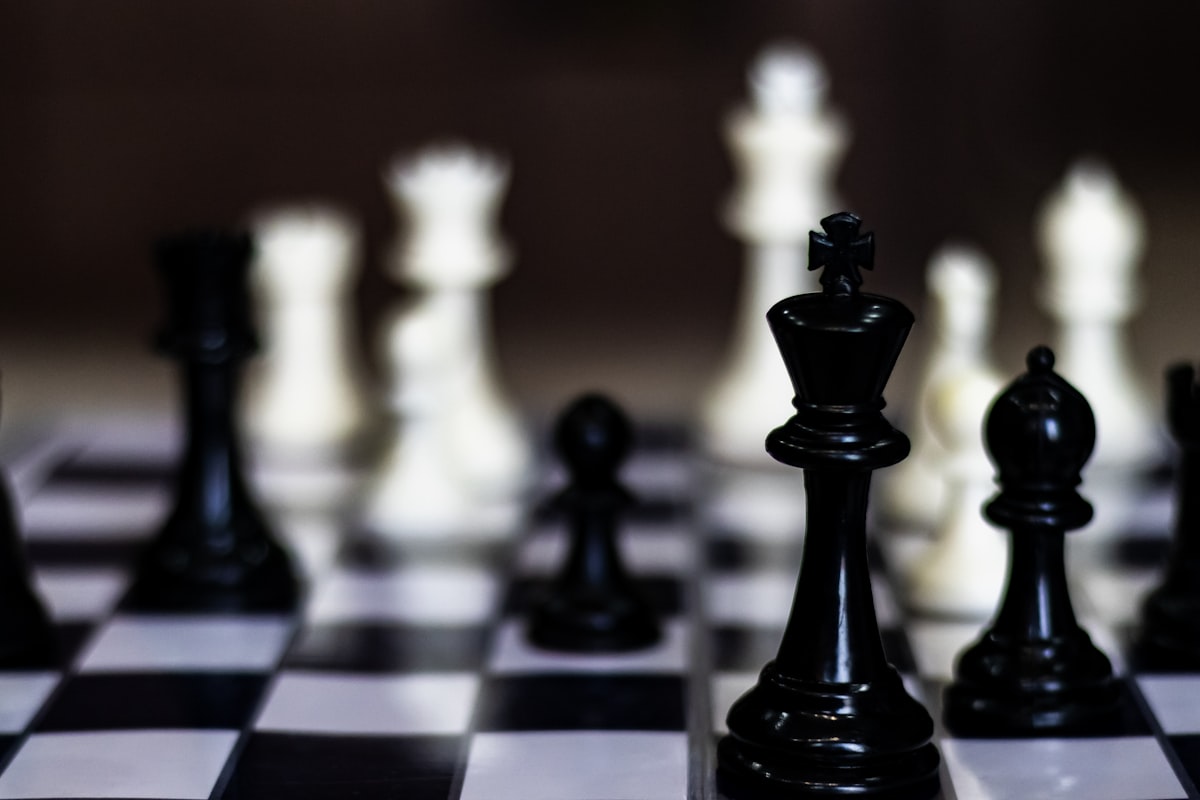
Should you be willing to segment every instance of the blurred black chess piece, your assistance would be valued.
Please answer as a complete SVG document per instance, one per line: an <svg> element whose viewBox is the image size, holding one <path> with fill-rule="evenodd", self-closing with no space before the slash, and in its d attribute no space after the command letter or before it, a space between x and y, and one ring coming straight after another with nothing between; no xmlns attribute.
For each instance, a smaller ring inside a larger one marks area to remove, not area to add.
<svg viewBox="0 0 1200 800"><path fill-rule="evenodd" d="M649 647L660 640L660 627L654 612L623 566L616 539L619 517L634 501L618 480L617 472L629 453L633 440L631 425L622 411L606 397L590 394L577 399L562 413L555 428L554 443L570 474L570 484L552 501L566 517L570 528L568 556L560 573L552 582L546 595L532 609L528 624L528 639L541 648L570 652L619 652Z"/></svg>
<svg viewBox="0 0 1200 800"><path fill-rule="evenodd" d="M963 652L956 665L954 681L945 691L944 722L956 736L1020 736L1102 732L1120 718L1120 691L1109 661L1077 623L1069 594L1064 561L1065 532L1085 526L1092 518L1092 506L1079 495L1080 473L1093 450L1096 433L1094 416L1085 397L1053 371L1054 355L1047 347L1036 347L1027 354L1027 373L1017 378L995 401L986 419L985 440L1002 490L984 507L988 519L1011 532L1009 578L997 617L981 639Z"/></svg>
<svg viewBox="0 0 1200 800"><path fill-rule="evenodd" d="M246 283L252 244L246 234L203 231L179 235L160 242L156 252L157 268L166 291L167 321L157 339L158 348L181 364L186 412L186 448L176 477L174 505L165 524L142 556L128 603L138 609L217 611L290 611L297 607L299 591L288 554L279 546L248 492L243 476L234 409L241 362L257 345L251 321Z"/></svg>
<svg viewBox="0 0 1200 800"><path fill-rule="evenodd" d="M757 685L735 702L727 715L729 734L718 743L718 780L722 791L733 797L817 796L930 797L938 791L940 758L931 740L934 725L928 712L908 694L896 669L885 658L875 613L867 559L866 514L871 472L901 461L909 453L909 440L882 417L883 391L914 319L910 311L897 300L859 292L859 267L872 267L873 238L858 233L860 220L844 212L821 220L827 235L811 234L810 270L824 265L823 292L790 297L776 304L766 315L794 385L796 414L767 437L767 452L783 463L803 469L808 508L803 557L794 601L777 657L763 668Z"/></svg>
<svg viewBox="0 0 1200 800"><path fill-rule="evenodd" d="M1200 391L1193 366L1185 363L1172 366L1166 373L1167 413L1170 432L1181 450L1176 480L1174 533L1164 580L1147 598L1142 609L1141 629L1134 653L1140 667L1159 670L1194 670L1200 666L1200 498L1200 434Z"/></svg>

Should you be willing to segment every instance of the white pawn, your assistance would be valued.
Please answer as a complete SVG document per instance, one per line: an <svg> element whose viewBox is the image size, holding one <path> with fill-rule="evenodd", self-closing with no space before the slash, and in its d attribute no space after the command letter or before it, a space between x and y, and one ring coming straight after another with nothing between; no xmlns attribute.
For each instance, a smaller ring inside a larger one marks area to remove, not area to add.
<svg viewBox="0 0 1200 800"><path fill-rule="evenodd" d="M963 244L947 244L933 256L926 272L931 336L925 366L918 380L909 429L912 447L909 457L882 475L882 501L889 516L901 522L929 530L939 518L945 495L944 473L947 455L934 434L928 412L933 388L946 378L977 368L990 369L989 346L992 328L996 281L993 265L979 250Z"/></svg>
<svg viewBox="0 0 1200 800"><path fill-rule="evenodd" d="M983 422L988 409L1005 384L997 374L983 367L968 367L942 379L931 387L928 396L928 415L931 428L944 452L942 475L945 487L944 502L932 545L913 566L908 585L907 605L917 612L932 615L980 619L989 617L997 609L1006 575L1007 558L1005 537L982 516L981 507L995 492L992 468L983 445Z"/></svg>
<svg viewBox="0 0 1200 800"><path fill-rule="evenodd" d="M387 325L386 355L392 368L390 403L399 420L397 431L364 502L364 523L370 530L394 540L454 537L485 538L504 534L516 524L514 507L492 508L472 497L459 473L451 450L447 446L454 420L444 413L445 397L454 390L458 370L453 358L462 346L458 331L444 318L416 307L394 315Z"/></svg>
<svg viewBox="0 0 1200 800"><path fill-rule="evenodd" d="M258 301L264 347L246 403L246 422L249 434L266 455L282 460L315 462L345 453L359 441L371 420L359 350L351 325L350 296L358 273L359 235L354 223L335 209L313 205L282 208L258 215L253 224L256 248L252 277Z"/></svg>
<svg viewBox="0 0 1200 800"><path fill-rule="evenodd" d="M1062 187L1052 194L1038 218L1038 240L1047 269L1040 299L1057 324L1056 369L1088 398L1096 418L1098 440L1088 473L1117 471L1127 474L1152 466L1161 453L1162 443L1158 433L1156 406L1151 403L1129 355L1125 324L1140 302L1134 273L1143 248L1144 226L1140 213L1106 166L1095 161L1081 161L1072 167Z"/></svg>
<svg viewBox="0 0 1200 800"><path fill-rule="evenodd" d="M515 502L533 480L534 455L525 426L500 385L491 346L492 335L486 291L506 273L511 257L497 230L498 208L508 181L508 169L493 158L464 147L430 149L410 160L395 162L384 178L405 232L390 256L390 273L419 292L413 312L435 317L456 347L445 355L453 372L438 412L447 417L445 446L468 495L489 503Z"/></svg>
<svg viewBox="0 0 1200 800"><path fill-rule="evenodd" d="M736 109L726 124L726 135L740 180L723 214L727 227L747 245L747 260L733 335L731 359L703 401L700 416L705 448L716 458L736 464L773 466L764 449L764 421L786 419L793 391L777 349L764 320L765 312L780 299L817 289L816 276L806 270L808 236L825 216L838 211L830 186L832 173L849 139L842 121L824 106L828 80L822 65L808 49L791 44L771 46L759 56L748 75L753 97L752 107Z"/></svg>

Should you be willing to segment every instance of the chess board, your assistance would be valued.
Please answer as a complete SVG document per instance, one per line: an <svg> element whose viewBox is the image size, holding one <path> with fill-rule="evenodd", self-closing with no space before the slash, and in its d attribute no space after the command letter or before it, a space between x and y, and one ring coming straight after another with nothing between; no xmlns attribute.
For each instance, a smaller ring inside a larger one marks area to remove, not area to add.
<svg viewBox="0 0 1200 800"><path fill-rule="evenodd" d="M736 513L719 522L702 510L714 490L677 430L648 431L623 476L642 502L623 529L621 549L664 619L664 640L652 649L626 655L571 656L538 651L522 638L523 610L563 557L563 532L553 519L536 519L522 537L505 545L364 547L346 517L313 504L273 506L277 526L308 578L307 603L301 616L144 615L122 608L131 559L168 510L176 439L170 425L141 420L134 424L67 428L47 436L9 465L39 589L53 614L66 655L64 670L0 674L0 798L334 798L430 800L674 800L717 797L714 750L729 705L774 654L789 611L801 553L799 536L738 526ZM1166 485L1132 499L1140 525L1075 573L1075 604L1084 623L1116 663L1136 713L1124 730L1071 739L963 740L937 733L945 798L1076 797L1091 800L1160 800L1200 796L1200 675L1130 675L1120 654L1141 593L1153 583L1171 510ZM876 525L872 563L876 605L887 653L934 716L956 652L976 635L980 625L910 618L898 602L887 568L923 547L921 536Z"/></svg>

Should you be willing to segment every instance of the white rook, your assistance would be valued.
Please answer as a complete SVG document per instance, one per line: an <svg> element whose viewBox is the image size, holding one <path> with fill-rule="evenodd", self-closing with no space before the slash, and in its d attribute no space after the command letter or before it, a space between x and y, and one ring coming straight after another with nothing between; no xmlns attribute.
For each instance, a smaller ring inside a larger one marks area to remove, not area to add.
<svg viewBox="0 0 1200 800"><path fill-rule="evenodd" d="M252 274L256 292L264 351L247 399L246 421L249 435L270 454L285 457L310 457L314 460L332 456L353 445L371 422L358 343L352 328L352 293L359 270L359 231L343 213L328 207L312 205L281 208L260 214L253 222L256 253Z"/></svg>

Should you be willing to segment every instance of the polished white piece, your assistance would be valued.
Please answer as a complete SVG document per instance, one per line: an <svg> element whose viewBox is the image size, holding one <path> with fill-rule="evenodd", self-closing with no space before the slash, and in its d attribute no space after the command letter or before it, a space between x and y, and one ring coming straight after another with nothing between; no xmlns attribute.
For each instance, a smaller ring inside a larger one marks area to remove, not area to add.
<svg viewBox="0 0 1200 800"><path fill-rule="evenodd" d="M258 216L253 225L257 253L252 272L258 303L264 349L250 385L246 405L246 425L253 440L267 452L281 457L317 461L352 446L371 422L359 347L352 330L351 294L358 273L360 237L356 226L341 212L322 206L296 206L276 209Z"/></svg>
<svg viewBox="0 0 1200 800"><path fill-rule="evenodd" d="M1163 449L1156 421L1158 414L1132 361L1125 325L1140 303L1135 272L1144 244L1144 224L1139 210L1118 183L1112 171L1097 161L1081 161L1072 167L1063 185L1050 196L1038 219L1038 240L1046 270L1039 300L1057 324L1055 369L1087 397L1097 421L1097 443L1088 471L1129 473L1152 465Z"/></svg>
<svg viewBox="0 0 1200 800"><path fill-rule="evenodd" d="M747 258L729 361L702 403L701 422L704 446L714 457L737 464L772 465L763 445L767 431L789 417L793 389L763 316L780 299L817 289L817 275L806 270L808 235L824 217L839 210L830 186L831 176L849 139L842 121L824 106L828 80L822 65L809 50L795 45L777 45L762 52L748 76L754 101L750 107L736 109L726 124L726 136L740 179L723 215L726 226L745 243Z"/></svg>
<svg viewBox="0 0 1200 800"><path fill-rule="evenodd" d="M931 547L913 566L907 586L907 605L918 613L976 619L989 617L997 609L1006 575L1007 558L1005 537L982 516L981 507L996 491L992 469L983 444L984 418L996 396L1003 390L1004 382L993 370L968 366L935 382L928 392L928 415L931 428L945 454L941 472L945 486L944 503Z"/></svg>
<svg viewBox="0 0 1200 800"><path fill-rule="evenodd" d="M926 360L919 379L906 429L913 445L909 457L895 467L882 473L881 499L889 516L900 522L929 529L938 521L944 500L945 484L943 477L947 456L933 433L928 413L933 387L946 378L973 368L989 369L989 349L994 313L996 282L994 266L978 249L961 243L951 243L939 250L931 260L926 273L928 300L927 317L931 329Z"/></svg>
<svg viewBox="0 0 1200 800"><path fill-rule="evenodd" d="M396 161L384 178L405 233L391 253L389 268L393 276L418 291L418 299L409 312L436 319L445 339L445 373L441 378L442 393L430 413L443 417L444 446L467 495L488 502L511 502L532 484L534 466L533 451L523 422L501 386L491 345L492 336L486 291L506 273L511 258L497 227L499 205L508 182L508 169L498 160L463 146L428 149L410 160Z"/></svg>

